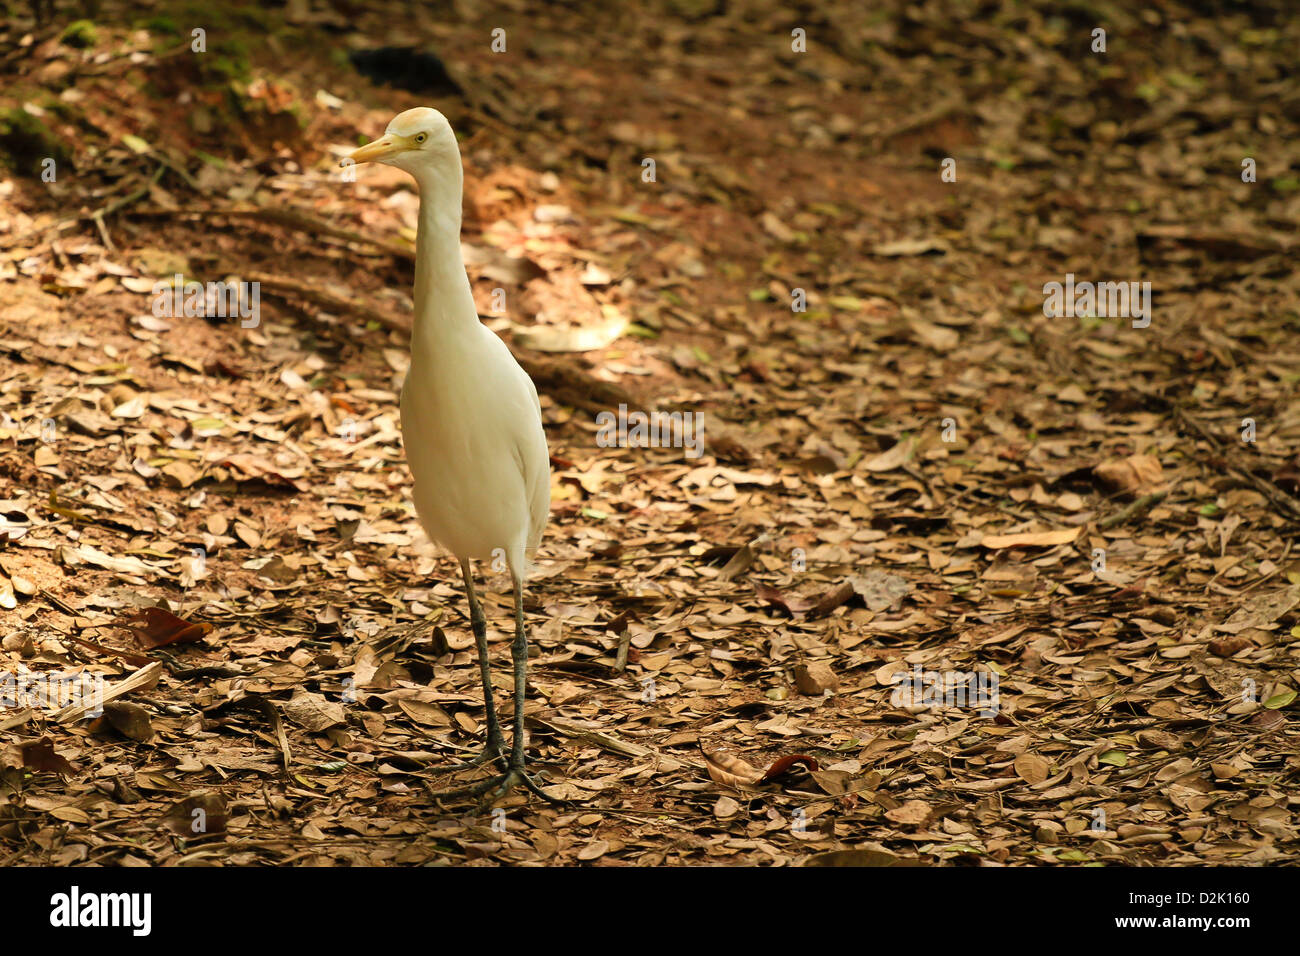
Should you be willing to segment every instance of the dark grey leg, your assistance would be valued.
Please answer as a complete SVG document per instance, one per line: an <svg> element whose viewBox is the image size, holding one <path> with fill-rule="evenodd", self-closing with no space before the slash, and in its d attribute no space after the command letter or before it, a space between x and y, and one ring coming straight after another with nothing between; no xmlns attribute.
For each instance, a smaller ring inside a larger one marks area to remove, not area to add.
<svg viewBox="0 0 1300 956"><path fill-rule="evenodd" d="M460 562L471 612L471 622L479 661L480 673L484 694L486 717L488 728L487 748L496 752L492 756L505 756L505 743L499 722L493 695L489 662L489 651L487 640L486 621L474 589L472 572L468 559Z"/></svg>
<svg viewBox="0 0 1300 956"><path fill-rule="evenodd" d="M497 763L504 769L506 765L506 747L494 700L491 680L485 618L475 592L472 569L468 560L462 560L461 567L470 609L471 623L477 650L487 723L487 739L483 751L473 759L431 769L430 775L437 775L479 766L491 761Z"/></svg>
<svg viewBox="0 0 1300 956"><path fill-rule="evenodd" d="M513 568L516 630L512 647L515 687L513 726L513 739L507 770L500 776L454 790L434 794L435 799L486 794L495 789L495 793L485 797L485 803L503 796L514 786L521 784L530 792L554 804L565 805L563 801L546 794L526 772L524 713L525 707L528 647L524 621L522 572Z"/></svg>

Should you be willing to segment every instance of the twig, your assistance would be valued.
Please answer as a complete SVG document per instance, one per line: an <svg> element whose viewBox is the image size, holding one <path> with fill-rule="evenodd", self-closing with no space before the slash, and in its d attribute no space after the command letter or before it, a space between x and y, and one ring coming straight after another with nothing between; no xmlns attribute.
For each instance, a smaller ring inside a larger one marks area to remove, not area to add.
<svg viewBox="0 0 1300 956"><path fill-rule="evenodd" d="M624 632L619 642L614 669L615 672L621 673L625 670L630 649L631 629L627 628Z"/></svg>
<svg viewBox="0 0 1300 956"><path fill-rule="evenodd" d="M1100 530L1104 530L1124 522L1135 515L1148 509L1166 498L1173 489L1172 487L1167 489L1142 496L1137 499L1116 514L1100 521L1097 526Z"/></svg>
<svg viewBox="0 0 1300 956"><path fill-rule="evenodd" d="M200 212L205 216L220 216L258 219L313 235L324 235L354 243L372 246L409 261L414 261L414 250L407 245L371 237L359 232L335 226L321 219L291 208L260 207L248 209L213 209Z"/></svg>
<svg viewBox="0 0 1300 956"><path fill-rule="evenodd" d="M42 588L40 594L52 607L70 617L76 618L82 616L79 612L74 609L55 596L46 589Z"/></svg>
<svg viewBox="0 0 1300 956"><path fill-rule="evenodd" d="M333 312L350 313L385 328L409 334L412 327L410 320L397 318L375 310L364 304L323 290L320 285L300 281L284 276L259 273L253 273L246 276L249 281L259 283L263 290L275 294L298 297Z"/></svg>
<svg viewBox="0 0 1300 956"><path fill-rule="evenodd" d="M1258 477L1247 469L1228 463L1228 450L1216 437L1178 406L1174 406L1174 413L1179 422L1188 426L1210 445L1223 458L1225 469L1253 487L1273 503L1278 510L1293 521L1300 520L1300 501L1283 491L1274 484Z"/></svg>
<svg viewBox="0 0 1300 956"><path fill-rule="evenodd" d="M80 222L91 221L95 223L106 246L112 251L116 248L109 237L104 220L110 216L147 195L152 185L157 183L170 164L163 160L148 182L130 193L88 214L66 217L49 226L35 230L5 244L5 248L17 245L25 245L29 240L39 238L50 232L63 232Z"/></svg>

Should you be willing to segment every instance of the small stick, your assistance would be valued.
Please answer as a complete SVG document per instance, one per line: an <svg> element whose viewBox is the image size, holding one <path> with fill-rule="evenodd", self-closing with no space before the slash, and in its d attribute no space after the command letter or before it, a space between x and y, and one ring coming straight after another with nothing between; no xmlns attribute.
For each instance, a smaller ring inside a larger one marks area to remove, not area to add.
<svg viewBox="0 0 1300 956"><path fill-rule="evenodd" d="M614 668L615 672L621 673L625 670L630 648L631 632L630 628L624 630L623 634L620 639Z"/></svg>
<svg viewBox="0 0 1300 956"><path fill-rule="evenodd" d="M1098 528L1104 530L1121 523L1137 514L1150 508L1167 497L1172 489L1167 489L1142 496L1116 514L1098 522Z"/></svg>

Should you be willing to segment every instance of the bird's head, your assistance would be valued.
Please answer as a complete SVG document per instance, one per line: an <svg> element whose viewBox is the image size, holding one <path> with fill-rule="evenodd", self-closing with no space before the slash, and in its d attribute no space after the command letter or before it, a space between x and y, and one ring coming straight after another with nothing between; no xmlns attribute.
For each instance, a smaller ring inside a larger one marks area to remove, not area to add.
<svg viewBox="0 0 1300 956"><path fill-rule="evenodd" d="M419 179L421 171L438 169L454 165L457 171L460 167L459 150L453 130L444 115L437 110L425 106L401 112L391 121L382 137L353 151L340 165L374 162L402 169Z"/></svg>

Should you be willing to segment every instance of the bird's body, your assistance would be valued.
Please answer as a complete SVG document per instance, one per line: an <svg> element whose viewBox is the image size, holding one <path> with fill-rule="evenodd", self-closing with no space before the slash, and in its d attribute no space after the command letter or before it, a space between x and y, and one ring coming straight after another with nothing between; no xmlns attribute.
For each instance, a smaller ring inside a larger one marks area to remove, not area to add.
<svg viewBox="0 0 1300 956"><path fill-rule="evenodd" d="M476 320L473 329L441 329L434 343L413 343L411 366L401 394L401 422L408 462L414 478L414 503L421 523L430 537L460 559L486 560L500 556L522 571L540 541L549 509L549 457L535 388L502 341Z"/></svg>
<svg viewBox="0 0 1300 956"><path fill-rule="evenodd" d="M480 793L499 783L501 793L517 782L546 797L524 772L524 706L527 652L522 600L527 563L541 540L549 508L549 456L536 389L503 341L479 322L459 245L463 174L455 135L439 111L418 108L397 115L382 138L353 152L352 162L380 162L406 170L416 179L420 192L414 296L416 308L411 341L411 362L401 394L401 426L407 458L414 480L414 501L420 523L432 539L460 559L480 663L488 727L488 743L475 765L491 762L503 768L501 777L438 796ZM507 755L492 696L485 620L475 596L470 561L504 557L513 577L515 604L513 745Z"/></svg>

